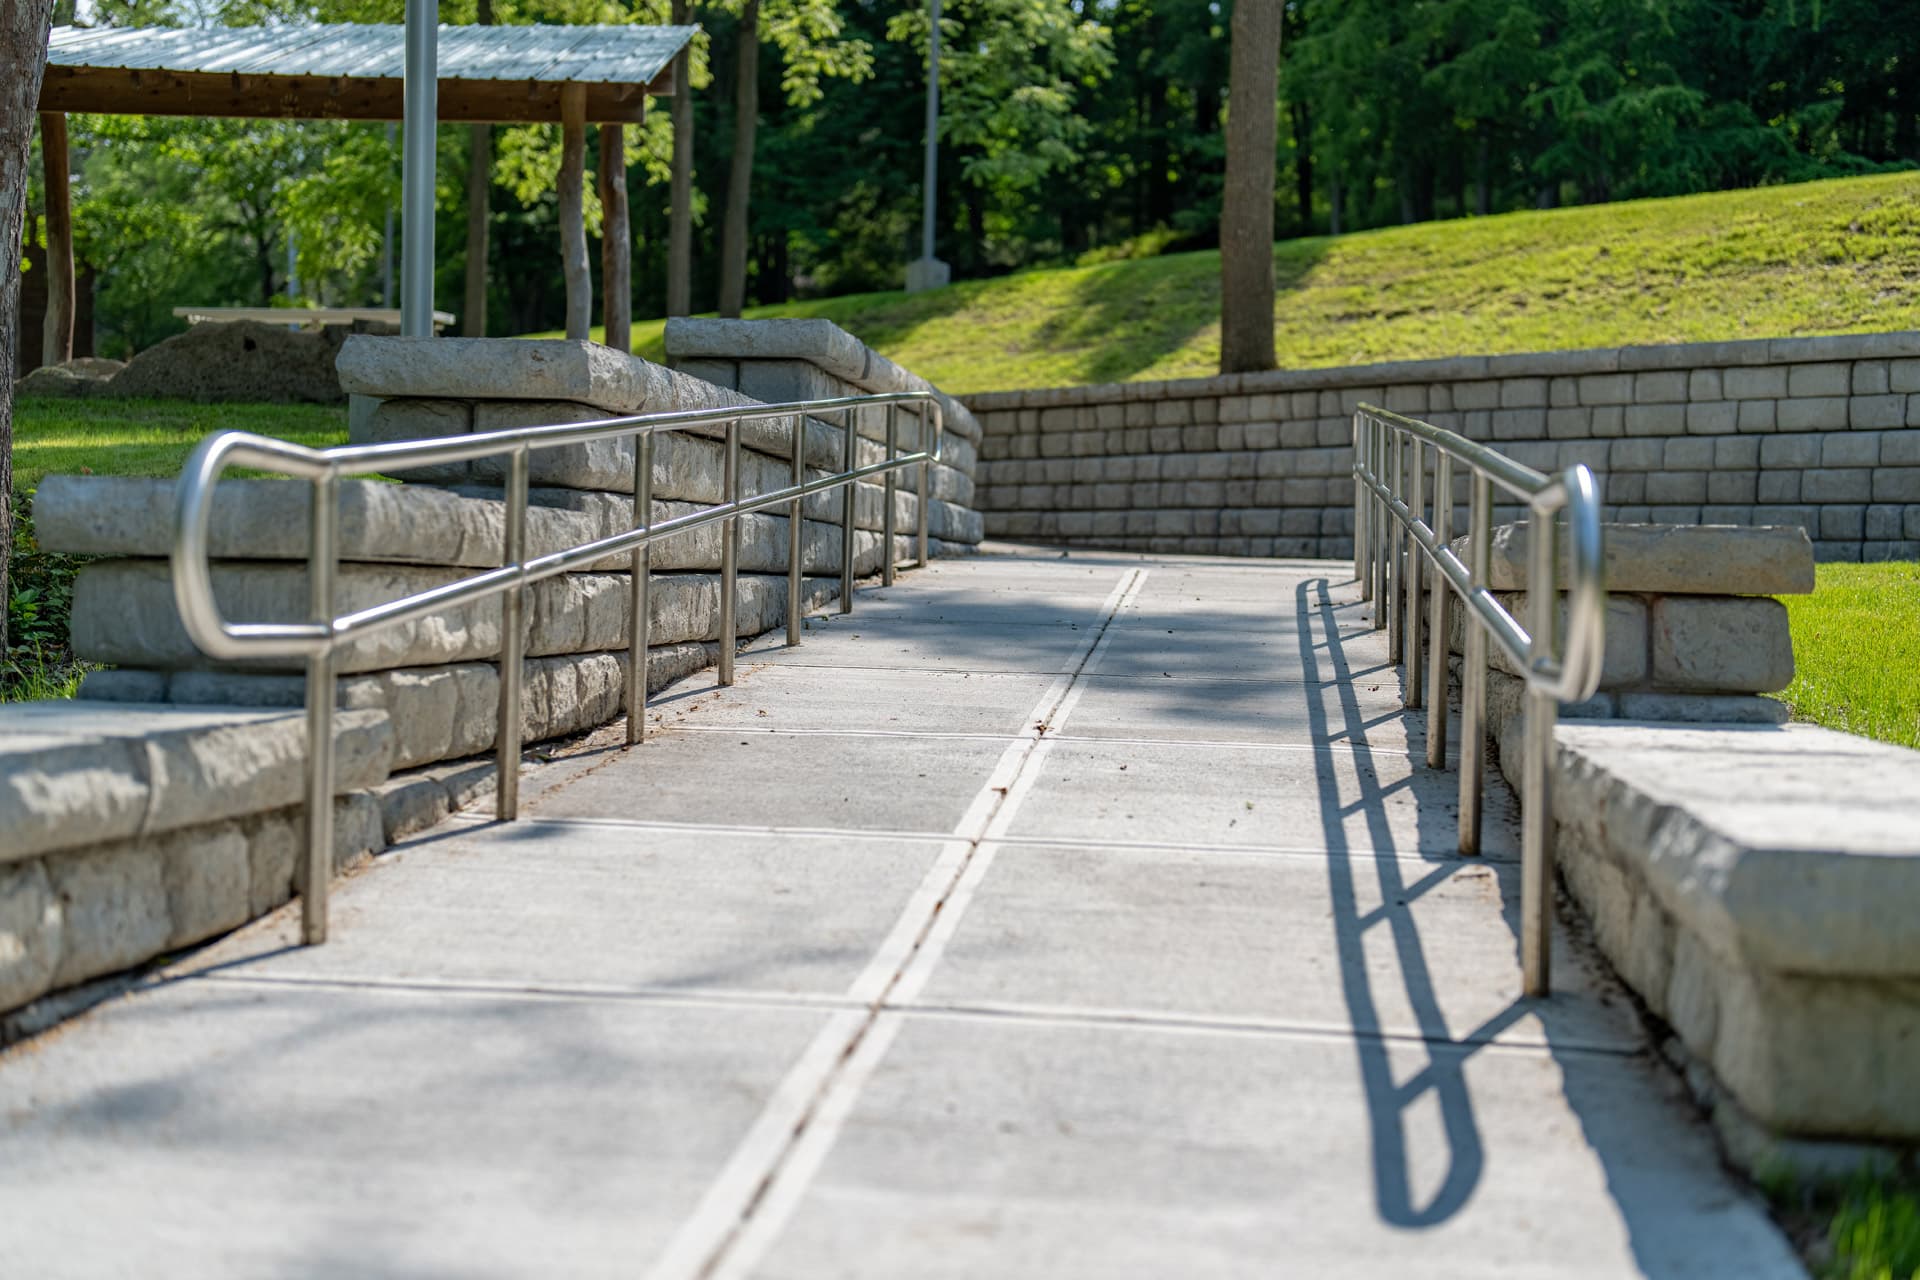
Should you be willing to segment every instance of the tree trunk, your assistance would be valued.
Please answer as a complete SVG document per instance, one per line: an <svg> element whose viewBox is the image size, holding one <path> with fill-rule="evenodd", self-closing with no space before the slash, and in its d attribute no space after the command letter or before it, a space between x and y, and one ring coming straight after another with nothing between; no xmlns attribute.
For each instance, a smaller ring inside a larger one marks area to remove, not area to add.
<svg viewBox="0 0 1920 1280"><path fill-rule="evenodd" d="M467 337L484 337L486 330L488 266L488 232L491 154L489 124L470 125L470 158L467 179L467 221L464 306L461 333Z"/></svg>
<svg viewBox="0 0 1920 1280"><path fill-rule="evenodd" d="M758 112L759 0L746 0L739 27L736 72L734 135L723 225L719 309L720 316L738 318L744 305L748 248L749 202Z"/></svg>
<svg viewBox="0 0 1920 1280"><path fill-rule="evenodd" d="M563 146L558 185L558 213L566 291L566 337L582 340L590 338L591 314L591 274L584 224L585 86L568 83L561 87Z"/></svg>
<svg viewBox="0 0 1920 1280"><path fill-rule="evenodd" d="M5 655L7 644L8 560L12 545L12 476L11 459L14 374L18 364L18 310L21 275L22 230L35 114L46 58L51 0L11 0L0 8L0 65L14 70L0 81L0 657Z"/></svg>
<svg viewBox="0 0 1920 1280"><path fill-rule="evenodd" d="M490 125L485 124L470 125L470 153L467 180L467 222L464 299L461 332L465 337L483 337L486 332L491 161ZM492 0L478 0L476 20L478 25L491 25L493 21Z"/></svg>
<svg viewBox="0 0 1920 1280"><path fill-rule="evenodd" d="M666 313L671 317L691 313L691 191L693 160L693 106L689 55L685 49L676 58L675 91L670 108L673 144L671 164ZM691 16L689 0L672 0L671 23L686 26Z"/></svg>
<svg viewBox="0 0 1920 1280"><path fill-rule="evenodd" d="M622 352L630 352L632 312L631 239L623 125L609 122L599 126L599 191L602 207L602 281L604 344Z"/></svg>
<svg viewBox="0 0 1920 1280"><path fill-rule="evenodd" d="M1273 233L1276 172L1277 82L1282 10L1281 0L1239 0L1232 12L1225 182L1220 227L1222 286L1221 373L1269 370L1275 366Z"/></svg>
<svg viewBox="0 0 1920 1280"><path fill-rule="evenodd" d="M75 323L75 278L71 212L70 163L66 118L63 113L45 113L40 116L46 208L47 260L48 272L41 361L43 365L63 364L72 358Z"/></svg>

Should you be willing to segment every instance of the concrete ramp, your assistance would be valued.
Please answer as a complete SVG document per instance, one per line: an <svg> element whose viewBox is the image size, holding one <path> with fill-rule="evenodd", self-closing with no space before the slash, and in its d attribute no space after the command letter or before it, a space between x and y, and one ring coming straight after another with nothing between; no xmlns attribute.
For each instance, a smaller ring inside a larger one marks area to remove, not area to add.
<svg viewBox="0 0 1920 1280"><path fill-rule="evenodd" d="M855 615L814 620L800 649L756 641L730 690L692 680L654 700L646 745L584 749L528 775L518 825L456 818L335 889L331 943L302 950L288 912L248 927L60 1031L0 1056L0 1253L19 1274L776 1277L1795 1276L1800 1264L1757 1200L1733 1178L1604 968L1563 928L1551 1001L1520 999L1513 798L1492 783L1484 859L1456 856L1457 776L1424 767L1423 716L1401 712L1400 680L1339 564L999 550L862 592Z"/></svg>

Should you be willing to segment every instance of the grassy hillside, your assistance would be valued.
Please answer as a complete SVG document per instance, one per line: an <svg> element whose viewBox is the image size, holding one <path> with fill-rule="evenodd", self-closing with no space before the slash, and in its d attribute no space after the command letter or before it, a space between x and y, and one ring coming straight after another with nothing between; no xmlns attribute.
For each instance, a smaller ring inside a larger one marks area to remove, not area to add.
<svg viewBox="0 0 1920 1280"><path fill-rule="evenodd" d="M1441 356L1920 327L1920 172L1745 191L1446 222L1282 243L1276 247L1278 356L1282 367L1324 366ZM1076 268L1034 271L923 294L875 293L751 310L752 317L825 316L897 361L955 392L1205 375L1217 371L1218 255L1202 252ZM659 359L662 321L635 325L636 350Z"/></svg>

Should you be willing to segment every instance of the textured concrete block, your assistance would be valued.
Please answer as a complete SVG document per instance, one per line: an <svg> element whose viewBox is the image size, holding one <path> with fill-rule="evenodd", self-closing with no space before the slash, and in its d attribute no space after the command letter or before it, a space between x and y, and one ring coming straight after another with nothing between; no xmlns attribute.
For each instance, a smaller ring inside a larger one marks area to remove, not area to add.
<svg viewBox="0 0 1920 1280"><path fill-rule="evenodd" d="M1854 395L1849 404L1849 425L1856 429L1874 429L1897 428L1905 425L1907 402L1906 395Z"/></svg>
<svg viewBox="0 0 1920 1280"><path fill-rule="evenodd" d="M62 906L61 956L49 984L58 988L134 965L164 950L172 935L162 859L125 842L94 851L72 853L47 860L52 893Z"/></svg>
<svg viewBox="0 0 1920 1280"><path fill-rule="evenodd" d="M1884 360L1866 360L1857 362L1852 366L1851 389L1854 396L1868 396L1883 395L1890 391L1890 377L1889 362Z"/></svg>
<svg viewBox="0 0 1920 1280"><path fill-rule="evenodd" d="M296 803L304 792L304 717L282 713L60 703L17 703L0 708L0 863L61 849L150 834ZM336 717L335 752L338 786L342 791L368 785L386 775L392 751L393 731L383 715L355 713Z"/></svg>
<svg viewBox="0 0 1920 1280"><path fill-rule="evenodd" d="M1796 397L1844 397L1851 392L1851 369L1845 363L1795 364L1789 370L1789 395Z"/></svg>
<svg viewBox="0 0 1920 1280"><path fill-rule="evenodd" d="M1824 468L1871 467L1879 463L1882 435L1872 432L1849 432L1830 435L1822 441L1820 463Z"/></svg>
<svg viewBox="0 0 1920 1280"><path fill-rule="evenodd" d="M1637 404L1649 404L1673 402L1684 402L1687 398L1687 381L1689 376L1686 372L1673 371L1669 372L1644 372L1635 375L1634 398Z"/></svg>
<svg viewBox="0 0 1920 1280"><path fill-rule="evenodd" d="M1633 375L1616 373L1583 375L1578 378L1578 394L1580 403L1584 405L1625 405L1633 402Z"/></svg>
<svg viewBox="0 0 1920 1280"><path fill-rule="evenodd" d="M1847 468L1841 469L1811 468L1802 475L1802 493L1805 500L1811 502L1865 503L1873 496L1873 472L1864 468Z"/></svg>
<svg viewBox="0 0 1920 1280"><path fill-rule="evenodd" d="M1788 377L1786 368L1776 366L1775 367L1735 368L1723 370L1722 391L1727 398L1739 400L1758 399L1777 399L1788 395Z"/></svg>
<svg viewBox="0 0 1920 1280"><path fill-rule="evenodd" d="M1848 427L1850 418L1849 399L1844 394L1829 397L1784 399L1776 402L1776 417L1778 429L1782 431L1804 431L1841 429Z"/></svg>
<svg viewBox="0 0 1920 1280"><path fill-rule="evenodd" d="M1779 725L1788 722L1790 714L1787 705L1773 698L1752 695L1690 694L1624 691L1617 694L1618 715L1621 719L1667 722Z"/></svg>
<svg viewBox="0 0 1920 1280"><path fill-rule="evenodd" d="M1806 532L1793 526L1744 528L1692 525L1653 527L1640 524L1608 524L1604 529L1607 583L1611 591L1723 596L1801 594L1814 590L1814 560ZM1496 526L1490 553L1490 588L1514 591L1526 587L1529 529L1525 522ZM1470 549L1467 538L1455 540L1455 551L1465 560ZM1563 574L1566 554L1562 538Z"/></svg>
<svg viewBox="0 0 1920 1280"><path fill-rule="evenodd" d="M1911 838L1920 783L1920 755L1808 726L1654 726L1586 723L1564 725L1557 735L1555 810L1561 825L1560 862L1576 898L1595 913L1599 943L1634 987L1755 1118L1779 1132L1879 1138L1920 1135L1920 1102L1901 1064L1920 1024L1909 990L1920 970L1920 952L1903 911L1920 873Z"/></svg>
<svg viewBox="0 0 1920 1280"><path fill-rule="evenodd" d="M62 950L63 908L52 887L43 861L36 859L0 865L0 1011L18 1007L49 989Z"/></svg>
<svg viewBox="0 0 1920 1280"><path fill-rule="evenodd" d="M1625 407L1625 431L1628 436L1665 436L1682 434L1686 428L1686 405L1679 403L1643 403ZM1662 375L1640 375L1645 376L1666 376Z"/></svg>
<svg viewBox="0 0 1920 1280"><path fill-rule="evenodd" d="M1737 430L1738 406L1736 402L1723 400L1713 400L1691 403L1686 406L1686 431L1699 435L1723 435L1730 434Z"/></svg>
<svg viewBox="0 0 1920 1280"><path fill-rule="evenodd" d="M1705 502L1707 494L1706 473L1695 471L1661 471L1648 475L1646 491L1648 503L1653 505L1668 504L1695 504Z"/></svg>
<svg viewBox="0 0 1920 1280"><path fill-rule="evenodd" d="M1663 596L1654 599L1649 612L1650 680L1659 688L1679 691L1765 693L1783 689L1792 679L1794 667L1786 610L1777 600L1753 597Z"/></svg>
<svg viewBox="0 0 1920 1280"><path fill-rule="evenodd" d="M1534 377L1508 378L1500 383L1499 405L1503 408L1525 408L1546 407L1548 403L1548 384L1546 379Z"/></svg>
<svg viewBox="0 0 1920 1280"><path fill-rule="evenodd" d="M1897 502L1901 503L1920 502L1920 467L1881 467L1872 472L1871 500L1878 502Z"/></svg>

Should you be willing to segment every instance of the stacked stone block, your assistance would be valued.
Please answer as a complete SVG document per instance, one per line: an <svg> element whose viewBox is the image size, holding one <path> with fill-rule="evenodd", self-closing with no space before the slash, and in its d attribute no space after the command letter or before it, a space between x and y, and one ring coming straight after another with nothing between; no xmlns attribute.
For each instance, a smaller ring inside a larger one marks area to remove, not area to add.
<svg viewBox="0 0 1920 1280"><path fill-rule="evenodd" d="M1775 596L1812 592L1815 578L1811 543L1800 528L1613 524L1604 527L1608 605L1601 682L1593 698L1561 709L1566 718L1776 724L1787 720L1787 706L1768 696L1787 687L1795 672L1787 610ZM1491 548L1489 587L1504 607L1523 623L1530 617L1527 588L1529 527L1521 524L1496 527ZM1514 729L1525 692L1519 671L1496 645L1489 652L1489 724L1503 741ZM1465 610L1451 611L1451 653L1464 652ZM1453 544L1463 562L1471 555L1468 539Z"/></svg>
<svg viewBox="0 0 1920 1280"><path fill-rule="evenodd" d="M990 536L1151 551L1344 558L1352 554L1351 416L1364 401L1454 430L1545 471L1585 462L1601 476L1609 520L1679 524L1796 525L1806 530L1820 560L1920 559L1920 332L1557 352L990 394L969 397L983 427L979 503ZM1520 519L1518 507L1501 506L1496 520ZM1464 520L1465 477L1454 494Z"/></svg>
<svg viewBox="0 0 1920 1280"><path fill-rule="evenodd" d="M217 934L272 909L297 890L305 745L299 660L213 662L192 645L175 611L167 559L172 533L172 480L49 477L36 497L37 535L49 549L94 557L76 580L71 637L79 657L115 665L89 675L79 701L0 707L0 1012ZM485 788L492 768L468 759L493 747L500 691L501 605L495 600L447 608L344 647L338 661L336 866L432 823ZM587 343L352 338L339 361L355 442L365 443L755 402L743 394ZM393 483L348 480L339 485L337 609L365 608L500 564L506 519L497 466L462 464ZM623 713L631 580L624 554L528 588L522 741L591 730ZM228 619L263 622L306 620L309 486L286 480L228 480L217 489L208 526L214 596ZM633 528L632 446L597 441L535 454L526 551L542 555ZM712 664L719 652L721 528L715 524L654 544L649 688ZM790 523L783 512L741 518L736 634L744 639L785 622ZM721 426L656 436L651 517L656 523L721 500ZM929 506L933 554L968 550L981 537L970 478L978 429L964 407L949 402L951 440ZM822 493L804 503L800 535L807 608L837 595L842 551L841 494ZM750 497L790 483L793 422L776 419L741 426L741 491ZM870 575L882 565L883 488L864 483L857 489L855 572ZM815 329L785 334L784 367L805 368L811 351L843 369L865 348ZM837 420L802 423L803 464L813 476L840 468L847 437ZM918 499L909 473L896 500L896 559L912 556ZM885 421L860 420L859 461L877 461ZM0 1016L0 1044L40 1015ZM840 394L812 385L779 398Z"/></svg>
<svg viewBox="0 0 1920 1280"><path fill-rule="evenodd" d="M41 540L50 548L98 557L76 582L72 635L77 654L118 668L90 675L81 696L98 700L295 707L302 697L298 660L216 662L197 652L174 611L165 554L171 529L171 482L100 477L50 478L37 501ZM355 338L341 353L342 383L360 399L351 430L356 442L371 443L653 412L755 404L748 396L589 343ZM387 711L398 726L394 765L409 768L483 752L493 745L501 607L491 600L447 608L353 642L338 655L341 705ZM343 482L336 607L344 612L428 589L501 563L505 521L497 464L487 461L432 469L425 483ZM522 717L527 742L582 731L620 715L628 639L629 560L623 555L528 588L523 638L529 661ZM214 503L210 534L215 596L226 616L253 622L304 619L307 486L271 480L225 482ZM534 452L527 554L539 556L634 527L632 442L596 441ZM711 663L719 652L721 528L716 524L662 541L653 550L648 684L651 689ZM743 639L780 625L786 614L789 521L782 513L742 517L735 627ZM652 520L670 519L722 499L722 426L655 436ZM815 609L838 594L842 535L840 493L828 491L805 501L801 525L806 607ZM780 418L743 423L740 478L747 497L790 484L793 422ZM855 567L864 576L880 569L883 488L864 483L857 489ZM930 503L933 553L956 551L980 537L976 514L950 500ZM846 437L839 423L808 422L800 438L810 476L840 468ZM895 560L910 558L918 506L910 472L896 499ZM948 466L947 491L969 497L970 477ZM860 460L878 460L880 445L861 439ZM963 408L950 420L978 434Z"/></svg>

